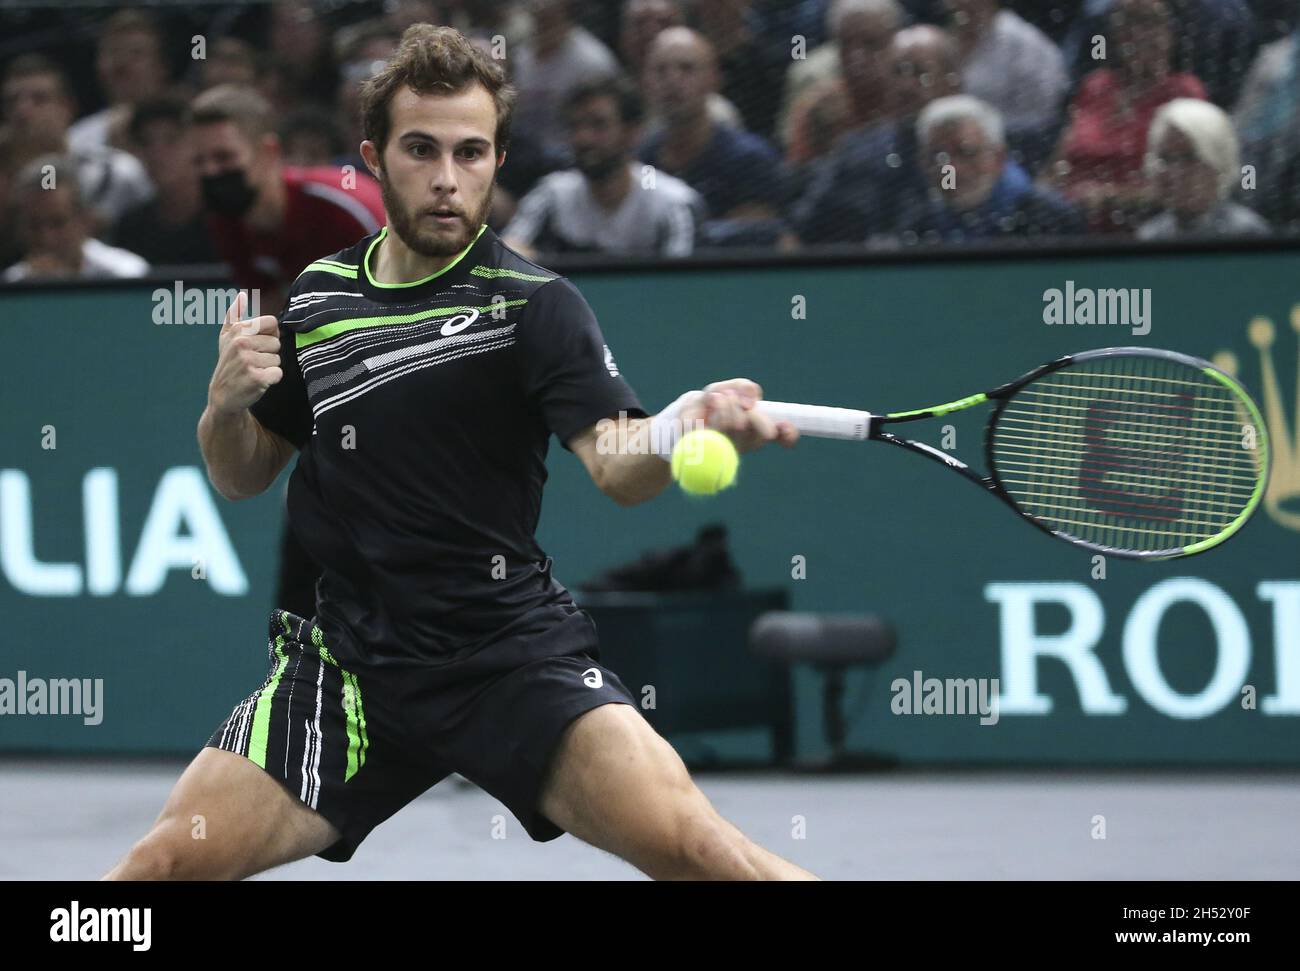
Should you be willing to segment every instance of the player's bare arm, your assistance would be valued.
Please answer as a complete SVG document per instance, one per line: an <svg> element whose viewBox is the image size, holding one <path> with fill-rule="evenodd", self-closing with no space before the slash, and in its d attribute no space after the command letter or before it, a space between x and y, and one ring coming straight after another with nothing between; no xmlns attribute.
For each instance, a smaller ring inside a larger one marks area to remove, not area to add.
<svg viewBox="0 0 1300 971"><path fill-rule="evenodd" d="M626 437L627 448L616 450L601 447L603 424L593 425L570 440L568 446L581 460L599 489L621 506L634 506L659 494L672 480L669 463L651 448L652 425L656 418L628 418ZM792 448L800 434L789 422L775 422L754 407L762 398L762 388L754 380L736 378L709 384L705 389L692 393L675 416L683 428L711 427L728 435L741 453L749 452L769 442L777 442Z"/></svg>
<svg viewBox="0 0 1300 971"><path fill-rule="evenodd" d="M264 493L295 454L294 445L262 427L248 410L268 389L282 379L278 322L272 315L243 320L246 298L242 290L225 314L220 333L218 359L209 387L208 402L198 424L198 438L211 483L223 497L234 501Z"/></svg>

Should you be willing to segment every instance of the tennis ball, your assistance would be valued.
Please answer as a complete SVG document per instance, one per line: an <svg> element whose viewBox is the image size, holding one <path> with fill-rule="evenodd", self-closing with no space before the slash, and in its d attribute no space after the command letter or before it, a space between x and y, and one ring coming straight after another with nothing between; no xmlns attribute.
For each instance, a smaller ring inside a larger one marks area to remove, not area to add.
<svg viewBox="0 0 1300 971"><path fill-rule="evenodd" d="M683 435L674 448L671 457L672 475L684 491L693 495L712 495L734 483L739 463L739 457L734 445L726 435L714 429L699 429Z"/></svg>

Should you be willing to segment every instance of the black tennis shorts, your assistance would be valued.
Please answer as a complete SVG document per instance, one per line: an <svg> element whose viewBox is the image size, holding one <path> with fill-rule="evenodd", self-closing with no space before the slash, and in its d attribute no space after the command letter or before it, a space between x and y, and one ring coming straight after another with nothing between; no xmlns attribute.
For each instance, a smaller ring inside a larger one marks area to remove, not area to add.
<svg viewBox="0 0 1300 971"><path fill-rule="evenodd" d="M244 755L284 784L292 794L333 824L343 838L317 855L337 863L348 860L371 830L451 773L457 772L502 802L536 842L554 839L563 831L539 812L538 803L550 757L565 727L582 713L606 703L636 703L615 674L599 664L594 622L577 608L550 612L518 628L537 658L501 671L484 664L482 674L448 681L436 667L340 664L331 653L318 625L281 609L271 614L269 647L270 671L264 684L236 707L206 745Z"/></svg>

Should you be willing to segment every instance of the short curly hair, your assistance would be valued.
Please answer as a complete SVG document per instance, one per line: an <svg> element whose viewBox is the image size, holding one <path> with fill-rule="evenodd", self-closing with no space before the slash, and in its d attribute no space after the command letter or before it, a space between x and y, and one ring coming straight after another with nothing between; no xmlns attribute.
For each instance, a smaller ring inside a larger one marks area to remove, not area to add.
<svg viewBox="0 0 1300 971"><path fill-rule="evenodd" d="M397 49L382 69L363 84L360 105L364 137L374 143L382 153L391 132L390 103L395 93L408 86L418 94L457 93L476 83L481 84L493 98L497 119L494 141L497 154L504 151L508 145L516 91L506 81L502 67L454 28L418 23L407 28Z"/></svg>

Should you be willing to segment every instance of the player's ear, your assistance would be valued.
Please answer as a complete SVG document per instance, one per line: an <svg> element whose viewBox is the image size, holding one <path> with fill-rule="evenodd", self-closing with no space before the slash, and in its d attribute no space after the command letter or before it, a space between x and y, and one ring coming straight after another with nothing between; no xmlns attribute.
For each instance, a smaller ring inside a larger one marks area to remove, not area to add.
<svg viewBox="0 0 1300 971"><path fill-rule="evenodd" d="M374 142L368 139L362 141L360 145L360 150L363 161L373 177L379 180L381 166L379 152Z"/></svg>
<svg viewBox="0 0 1300 971"><path fill-rule="evenodd" d="M498 152L497 161L497 166L498 170L502 167L506 159L507 152L505 148Z"/></svg>

